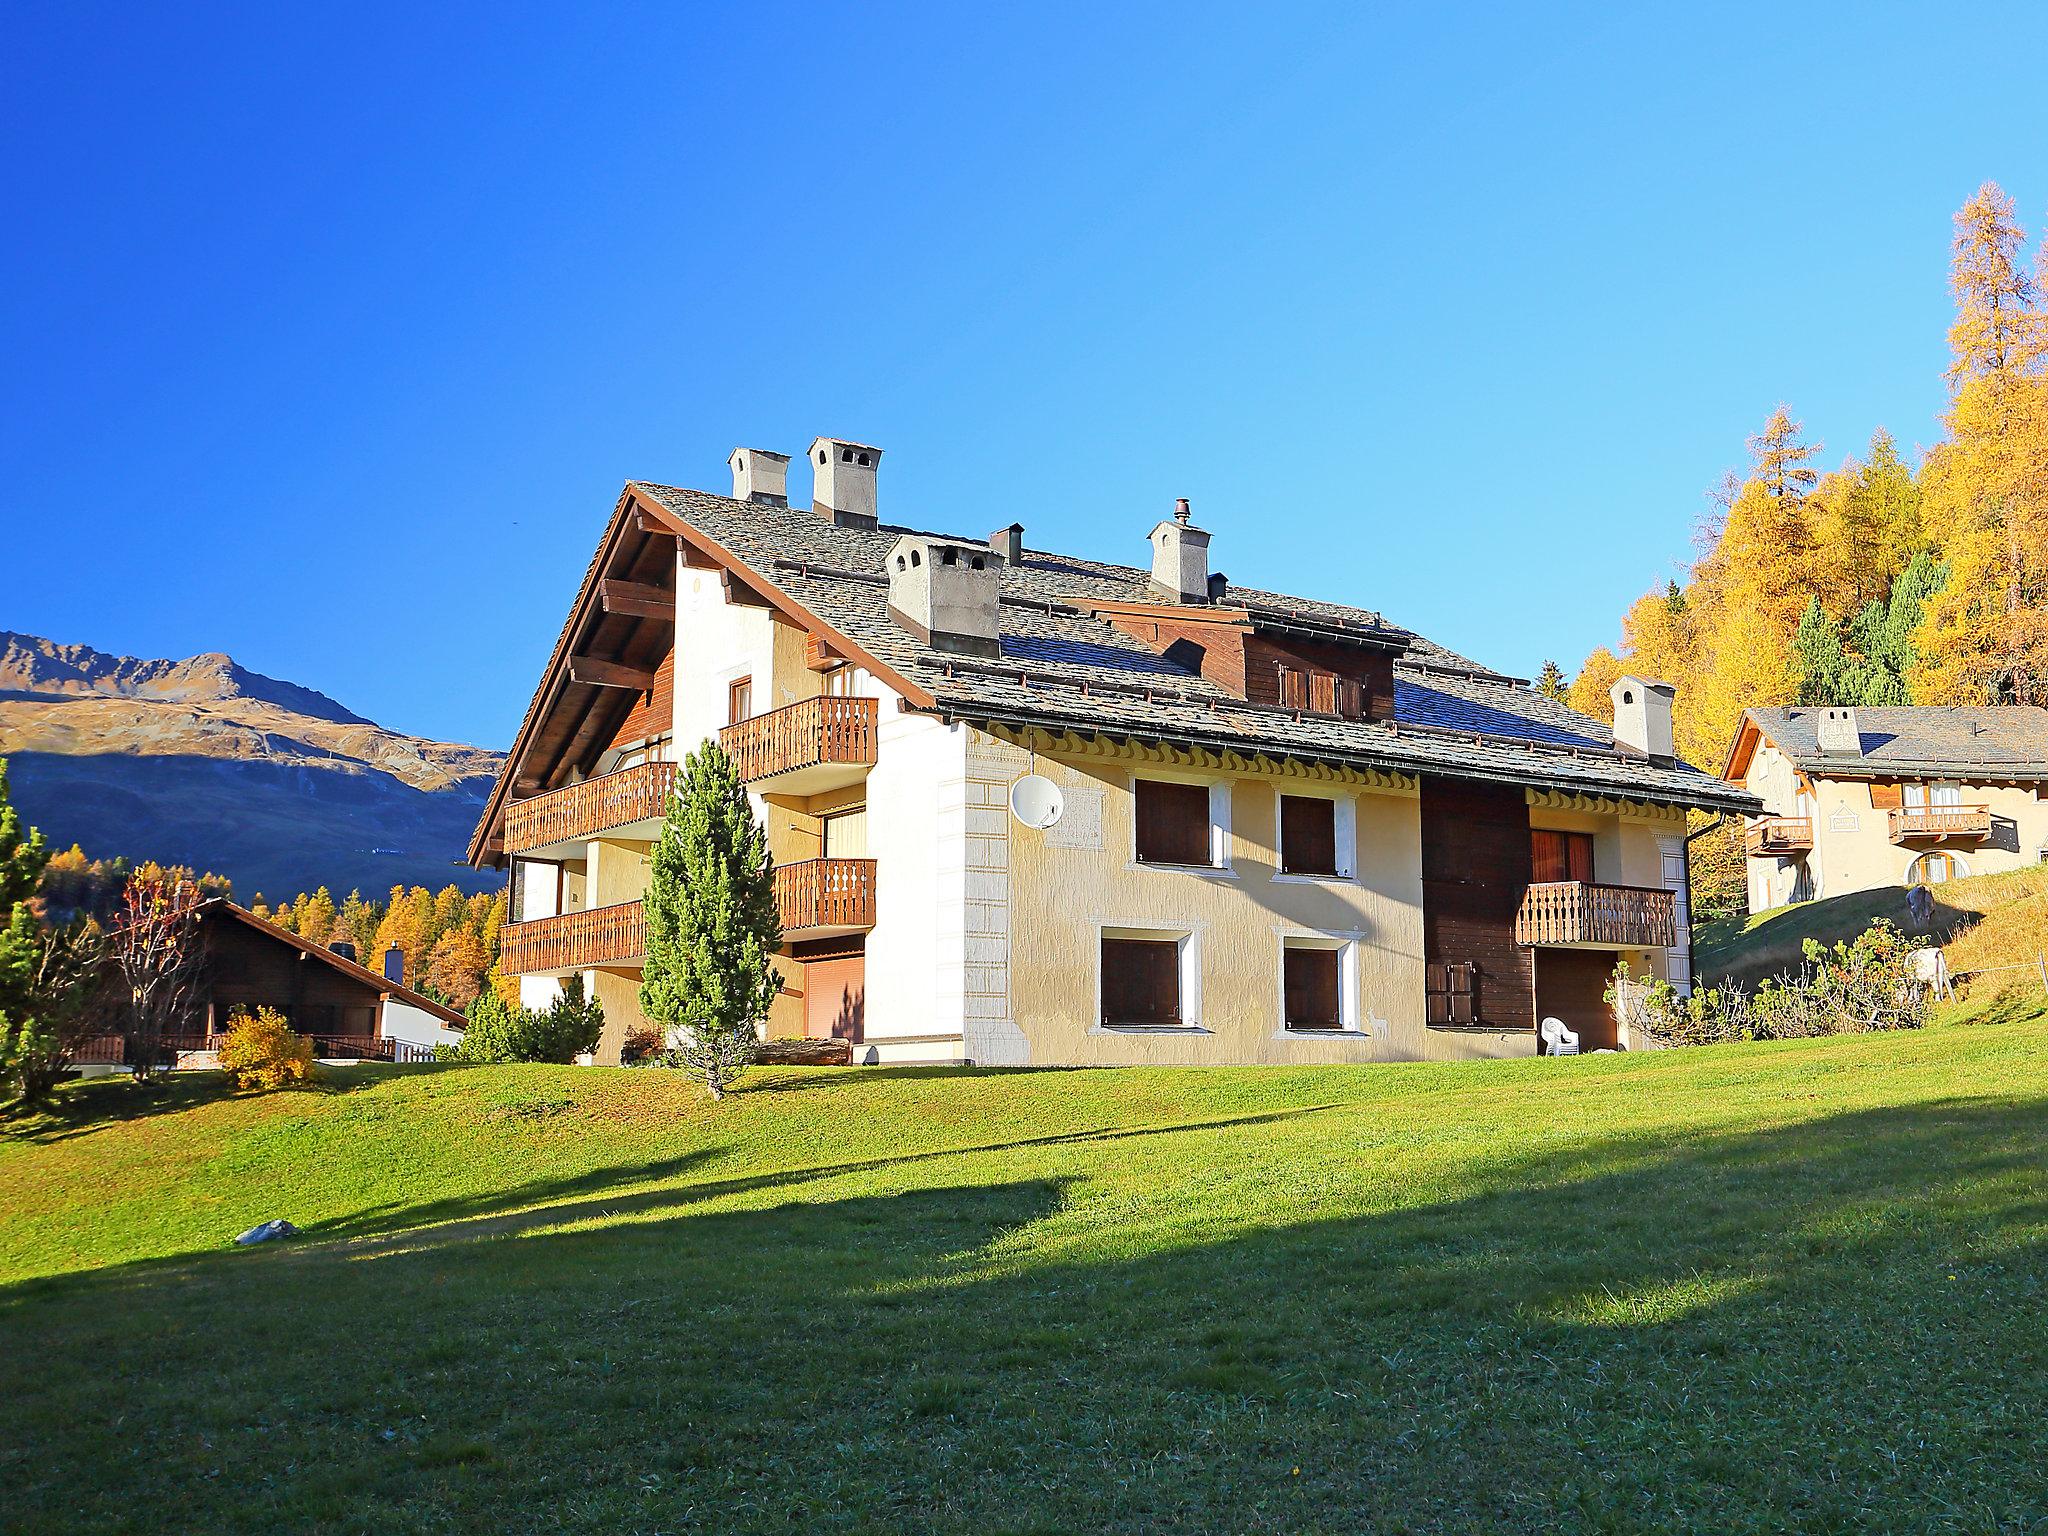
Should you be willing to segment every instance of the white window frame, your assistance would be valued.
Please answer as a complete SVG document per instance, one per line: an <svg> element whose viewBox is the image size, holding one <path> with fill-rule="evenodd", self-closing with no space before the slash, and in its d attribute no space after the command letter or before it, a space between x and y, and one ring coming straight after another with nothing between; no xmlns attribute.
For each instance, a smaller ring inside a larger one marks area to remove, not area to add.
<svg viewBox="0 0 2048 1536"><path fill-rule="evenodd" d="M1202 932L1199 925L1164 923L1119 924L1096 922L1093 953L1094 996L1090 1034L1139 1035L1207 1035L1214 1033L1200 1022L1202 1005L1200 953ZM1171 941L1178 945L1180 1005L1181 1022L1177 1025L1106 1023L1103 1018L1104 980L1102 966L1102 946L1104 939L1125 939L1154 942Z"/></svg>
<svg viewBox="0 0 2048 1536"><path fill-rule="evenodd" d="M1359 964L1360 935L1352 933L1327 933L1314 930L1285 928L1277 930L1276 969L1276 1039L1298 1038L1325 1039L1366 1035L1361 1010ZM1335 1028L1290 1026L1286 1016L1285 954L1289 948L1335 950L1339 958L1339 1025Z"/></svg>
<svg viewBox="0 0 2048 1536"><path fill-rule="evenodd" d="M1127 869L1193 874L1209 878L1237 879L1231 830L1233 780L1205 772L1148 767L1130 772L1127 788L1130 826L1127 847ZM1168 863L1139 860L1137 846L1136 786L1141 780L1206 786L1208 792L1210 865Z"/></svg>
<svg viewBox="0 0 2048 1536"><path fill-rule="evenodd" d="M1273 803L1274 881L1284 883L1319 884L1359 884L1357 849L1357 796L1346 791L1312 784L1295 785L1284 782L1276 783ZM1283 843L1282 800L1287 797L1328 799L1334 803L1333 819L1337 872L1334 876L1285 871Z"/></svg>

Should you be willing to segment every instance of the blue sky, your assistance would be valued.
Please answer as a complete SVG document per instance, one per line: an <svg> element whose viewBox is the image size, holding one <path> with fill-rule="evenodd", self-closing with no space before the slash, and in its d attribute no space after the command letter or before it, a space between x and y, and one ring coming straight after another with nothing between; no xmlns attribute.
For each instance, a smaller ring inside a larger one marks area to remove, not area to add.
<svg viewBox="0 0 2048 1536"><path fill-rule="evenodd" d="M1233 580L1365 604L1490 664L1522 673L1613 639L1625 603L1676 570L1711 487L1776 401L1787 400L1835 461L1884 424L1909 448L1938 434L1950 214L1984 178L2001 180L2034 230L2048 213L2048 105L2034 87L2048 13L1937 8L1509 7L640 8L120 7L14 4L1 24L0 507L12 572L0 625L144 656L223 650L404 730L499 746L509 740L620 484L635 477L723 489L734 444L798 451L818 432L881 444L885 517L970 534L1020 519L1036 545L1138 563L1149 525L1187 495Z"/></svg>

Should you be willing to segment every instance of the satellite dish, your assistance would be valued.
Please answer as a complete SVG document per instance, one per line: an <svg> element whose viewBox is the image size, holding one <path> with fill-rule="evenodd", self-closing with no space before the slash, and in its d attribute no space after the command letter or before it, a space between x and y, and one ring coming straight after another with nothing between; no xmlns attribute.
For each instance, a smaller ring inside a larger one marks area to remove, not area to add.
<svg viewBox="0 0 2048 1536"><path fill-rule="evenodd" d="M1044 831L1059 822L1063 809L1063 797L1057 785L1046 777L1033 772L1017 779L1010 788L1009 803L1013 816L1025 826Z"/></svg>

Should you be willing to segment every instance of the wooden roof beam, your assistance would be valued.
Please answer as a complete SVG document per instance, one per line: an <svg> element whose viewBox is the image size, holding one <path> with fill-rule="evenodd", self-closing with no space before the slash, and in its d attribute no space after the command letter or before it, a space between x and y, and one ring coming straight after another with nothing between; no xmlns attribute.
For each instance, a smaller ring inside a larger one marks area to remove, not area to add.
<svg viewBox="0 0 2048 1536"><path fill-rule="evenodd" d="M631 666L616 661L585 655L576 655L569 659L569 676L571 681L604 687L623 688L641 692L652 691L656 680L656 671Z"/></svg>
<svg viewBox="0 0 2048 1536"><path fill-rule="evenodd" d="M673 622L675 614L675 594L670 590L647 583L607 577L599 583L599 593L602 606L607 613Z"/></svg>

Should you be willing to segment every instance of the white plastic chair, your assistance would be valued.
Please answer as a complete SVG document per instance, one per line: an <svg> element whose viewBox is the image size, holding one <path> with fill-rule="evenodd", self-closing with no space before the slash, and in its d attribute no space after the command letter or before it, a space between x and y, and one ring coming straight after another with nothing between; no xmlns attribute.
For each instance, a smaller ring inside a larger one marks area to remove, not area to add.
<svg viewBox="0 0 2048 1536"><path fill-rule="evenodd" d="M1578 1033L1568 1029L1562 1021L1554 1017L1547 1017L1542 1021L1540 1032L1548 1055L1576 1055L1581 1053Z"/></svg>

